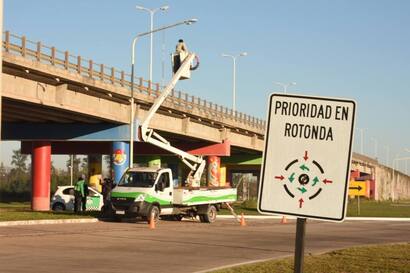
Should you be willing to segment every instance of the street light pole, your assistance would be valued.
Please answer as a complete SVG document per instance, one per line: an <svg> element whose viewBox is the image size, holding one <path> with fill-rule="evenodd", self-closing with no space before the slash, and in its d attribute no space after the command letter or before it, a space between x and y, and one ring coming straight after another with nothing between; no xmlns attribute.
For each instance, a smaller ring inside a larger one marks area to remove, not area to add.
<svg viewBox="0 0 410 273"><path fill-rule="evenodd" d="M389 146L385 146L386 152L386 166L388 166L390 162L389 163L389 158L390 150Z"/></svg>
<svg viewBox="0 0 410 273"><path fill-rule="evenodd" d="M367 128L355 128L360 131L360 154L363 155L364 153L364 146L363 148L364 142L364 130Z"/></svg>
<svg viewBox="0 0 410 273"><path fill-rule="evenodd" d="M233 73L232 96L232 100L233 98L232 105L232 109L235 113L236 109L236 58L238 57L247 56L247 52L243 52L238 55L223 54L220 56L225 57L230 57L233 61Z"/></svg>
<svg viewBox="0 0 410 273"><path fill-rule="evenodd" d="M71 154L70 157L70 186L74 185L73 184L73 167L74 161L73 154Z"/></svg>
<svg viewBox="0 0 410 273"><path fill-rule="evenodd" d="M130 168L134 167L133 166L133 158L134 136L134 85L135 63L135 49L136 43L139 38L156 32L175 27L183 24L190 25L198 21L198 19L190 19L186 20L173 24L161 27L147 32L141 33L134 37L132 41L131 56L131 92L130 90L131 95L130 104L131 104L130 111L130 158L129 163Z"/></svg>
<svg viewBox="0 0 410 273"><path fill-rule="evenodd" d="M277 82L272 82L275 84L279 85L283 87L283 90L286 95L287 92L287 88L292 85L296 85L296 82L285 83Z"/></svg>
<svg viewBox="0 0 410 273"><path fill-rule="evenodd" d="M160 11L165 11L169 9L169 7L170 6L166 5L159 8L151 9L146 8L142 6L136 6L137 9L142 10L149 12L150 16L150 53L149 72L149 81L152 82L152 78L153 54L153 27L154 15L157 11L162 10Z"/></svg>
<svg viewBox="0 0 410 273"><path fill-rule="evenodd" d="M374 156L376 160L378 156L378 142L376 138L372 137L371 140L374 141Z"/></svg>

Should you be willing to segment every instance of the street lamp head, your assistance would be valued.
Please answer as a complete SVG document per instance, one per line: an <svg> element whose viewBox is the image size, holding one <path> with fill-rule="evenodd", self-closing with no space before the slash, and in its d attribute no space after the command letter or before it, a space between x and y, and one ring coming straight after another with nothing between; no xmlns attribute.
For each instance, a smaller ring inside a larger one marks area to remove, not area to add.
<svg viewBox="0 0 410 273"><path fill-rule="evenodd" d="M197 22L199 20L195 18L191 18L193 19L186 20L183 22L187 25L190 25Z"/></svg>
<svg viewBox="0 0 410 273"><path fill-rule="evenodd" d="M291 82L290 85L296 85L296 82Z"/></svg>
<svg viewBox="0 0 410 273"><path fill-rule="evenodd" d="M240 56L247 56L249 54L247 52L244 52L240 53Z"/></svg>
<svg viewBox="0 0 410 273"><path fill-rule="evenodd" d="M165 11L169 9L169 6L167 5L160 7L160 10Z"/></svg>
<svg viewBox="0 0 410 273"><path fill-rule="evenodd" d="M225 54L221 54L222 57L231 57L231 55Z"/></svg>
<svg viewBox="0 0 410 273"><path fill-rule="evenodd" d="M143 10L147 10L147 8L137 5L136 8L136 9Z"/></svg>

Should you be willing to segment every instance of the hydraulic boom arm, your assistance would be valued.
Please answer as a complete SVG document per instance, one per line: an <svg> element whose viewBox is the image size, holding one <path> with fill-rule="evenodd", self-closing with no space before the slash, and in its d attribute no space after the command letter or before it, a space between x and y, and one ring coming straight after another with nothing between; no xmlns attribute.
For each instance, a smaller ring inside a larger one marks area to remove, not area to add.
<svg viewBox="0 0 410 273"><path fill-rule="evenodd" d="M172 78L159 97L158 96L146 115L144 120L140 127L140 131L142 140L175 154L179 156L183 163L187 165L191 170L186 181L190 186L199 187L200 185L200 179L205 167L205 160L203 160L201 156L195 156L172 146L168 141L153 130L148 127L154 115L170 93L178 81L185 71L190 69L190 66L195 57L195 53L189 53L182 63L181 65Z"/></svg>

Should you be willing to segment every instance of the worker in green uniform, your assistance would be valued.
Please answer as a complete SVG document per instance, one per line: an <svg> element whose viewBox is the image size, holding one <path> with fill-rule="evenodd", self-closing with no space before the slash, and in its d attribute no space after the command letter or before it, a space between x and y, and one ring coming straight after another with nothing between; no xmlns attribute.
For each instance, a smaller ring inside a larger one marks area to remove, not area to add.
<svg viewBox="0 0 410 273"><path fill-rule="evenodd" d="M74 187L74 211L75 213L79 213L81 210L83 197L85 196L84 188L85 182L85 176L83 175L80 177L79 177Z"/></svg>

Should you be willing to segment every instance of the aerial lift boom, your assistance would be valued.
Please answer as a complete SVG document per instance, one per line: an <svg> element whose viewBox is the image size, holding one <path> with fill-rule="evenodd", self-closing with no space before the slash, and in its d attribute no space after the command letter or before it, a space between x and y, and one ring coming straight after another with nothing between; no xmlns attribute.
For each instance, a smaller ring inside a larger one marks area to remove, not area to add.
<svg viewBox="0 0 410 273"><path fill-rule="evenodd" d="M161 95L156 98L153 104L147 113L140 127L140 134L143 141L154 145L179 156L183 163L188 166L191 170L185 182L188 186L199 187L202 174L205 168L205 160L200 156L195 156L190 154L171 145L170 142L157 133L151 128L149 128L150 123L154 115L173 89L180 78L187 74L191 68L191 64L195 57L195 53L188 53L177 71L176 71L171 80L162 92Z"/></svg>

